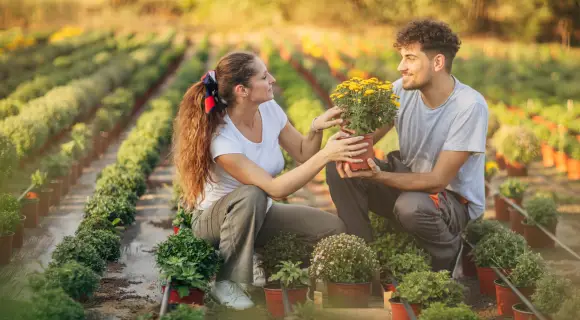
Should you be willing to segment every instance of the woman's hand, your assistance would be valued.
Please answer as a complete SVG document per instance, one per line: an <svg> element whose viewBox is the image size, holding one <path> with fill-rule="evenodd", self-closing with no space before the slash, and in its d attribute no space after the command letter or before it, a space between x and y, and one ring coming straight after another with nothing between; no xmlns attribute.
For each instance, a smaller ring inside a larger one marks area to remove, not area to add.
<svg viewBox="0 0 580 320"><path fill-rule="evenodd" d="M359 163L364 161L361 159L353 159L352 157L360 155L366 152L368 145L366 142L361 143L359 142L365 138L362 136L350 137L350 135L344 132L339 131L328 139L325 147L320 151L323 152L327 162L336 161Z"/></svg>
<svg viewBox="0 0 580 320"><path fill-rule="evenodd" d="M336 106L335 107L328 109L325 113L318 117L313 120L312 127L312 131L321 131L328 128L332 127L336 125L340 125L343 123L343 119L337 119L344 110Z"/></svg>

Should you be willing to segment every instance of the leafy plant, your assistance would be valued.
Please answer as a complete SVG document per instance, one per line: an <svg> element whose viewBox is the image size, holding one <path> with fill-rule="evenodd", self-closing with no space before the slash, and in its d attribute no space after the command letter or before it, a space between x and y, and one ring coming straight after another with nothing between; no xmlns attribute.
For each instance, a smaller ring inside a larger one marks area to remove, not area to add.
<svg viewBox="0 0 580 320"><path fill-rule="evenodd" d="M553 319L564 320L577 320L580 313L580 290L576 289L571 296L566 298L563 302L559 310L554 315Z"/></svg>
<svg viewBox="0 0 580 320"><path fill-rule="evenodd" d="M33 294L31 308L27 313L28 319L57 320L85 320L85 314L82 305L75 301L64 292L62 288L52 288L50 289L42 290Z"/></svg>
<svg viewBox="0 0 580 320"><path fill-rule="evenodd" d="M528 187L528 184L523 182L516 178L508 178L507 180L500 184L499 189L500 193L504 196L511 199L519 199L523 198L524 194Z"/></svg>
<svg viewBox="0 0 580 320"><path fill-rule="evenodd" d="M282 261L302 261L301 267L304 267L308 260L309 256L313 250L312 246L302 239L297 235L292 233L283 232L273 237L265 244L263 248L258 248L257 251L261 257L259 264L259 267L263 269L267 278L271 275L275 274L279 269L278 264Z"/></svg>
<svg viewBox="0 0 580 320"><path fill-rule="evenodd" d="M85 211L87 216L101 216L106 218L113 223L120 221L123 225L129 225L134 222L136 209L133 203L126 199L107 196L92 196L85 205Z"/></svg>
<svg viewBox="0 0 580 320"><path fill-rule="evenodd" d="M177 289L181 296L188 295L190 287L207 290L210 279L215 276L220 267L222 260L216 250L208 243L204 240L196 237L190 232L181 232L176 235L172 235L166 240L162 242L156 247L155 260L157 265L165 277L171 276L172 282L177 283Z"/></svg>
<svg viewBox="0 0 580 320"><path fill-rule="evenodd" d="M425 256L412 253L403 253L399 254L396 254L390 257L385 266L386 268L395 279L400 280L407 274L418 271L429 271L431 268L429 259Z"/></svg>
<svg viewBox="0 0 580 320"><path fill-rule="evenodd" d="M556 224L558 220L558 209L554 199L543 195L537 195L527 201L524 206L530 218L524 218L524 223L530 225L534 225L551 226Z"/></svg>
<svg viewBox="0 0 580 320"><path fill-rule="evenodd" d="M99 277L89 268L75 261L69 261L59 267L49 267L43 274L35 274L29 281L32 289L37 291L54 288L61 288L72 298L78 301L91 297L94 292L99 286Z"/></svg>
<svg viewBox="0 0 580 320"><path fill-rule="evenodd" d="M9 193L0 193L0 210L9 211L20 212L21 206L17 198L13 195Z"/></svg>
<svg viewBox="0 0 580 320"><path fill-rule="evenodd" d="M496 220L491 220L478 219L474 220L471 220L467 225L465 229L465 233L467 241L473 245L477 245L481 239L489 235L494 233L503 231L505 229L500 222Z"/></svg>
<svg viewBox="0 0 580 320"><path fill-rule="evenodd" d="M353 130L358 134L362 135L374 132L378 128L393 121L399 107L398 97L393 92L393 88L390 82L382 82L375 78L365 79L354 77L338 85L330 97L334 105L339 106L345 110L341 116L348 121L348 127Z"/></svg>
<svg viewBox="0 0 580 320"><path fill-rule="evenodd" d="M101 184L94 189L93 197L107 197L120 198L125 199L134 205L136 205L139 199L138 195L134 191L125 189L121 186L114 184Z"/></svg>
<svg viewBox="0 0 580 320"><path fill-rule="evenodd" d="M480 318L475 312L470 309L470 307L462 303L455 307L446 306L444 303L437 302L432 304L426 309L421 311L419 318L419 320L479 320Z"/></svg>
<svg viewBox="0 0 580 320"><path fill-rule="evenodd" d="M4 236L9 234L15 232L16 228L20 222L20 218L18 212L2 209L4 210L0 210L0 236Z"/></svg>
<svg viewBox="0 0 580 320"><path fill-rule="evenodd" d="M532 287L538 279L542 277L546 269L544 261L539 253L535 253L531 250L527 250L516 258L516 266L508 276L508 279L517 287L521 288Z"/></svg>
<svg viewBox="0 0 580 320"><path fill-rule="evenodd" d="M183 304L179 304L176 309L167 314L160 318L160 320L205 320L205 313L204 309L190 306Z"/></svg>
<svg viewBox="0 0 580 320"><path fill-rule="evenodd" d="M502 147L505 158L511 162L515 162L523 164L527 164L534 160L540 153L540 141L530 129L524 126L518 126L511 129L509 136L506 136L502 143Z"/></svg>
<svg viewBox="0 0 580 320"><path fill-rule="evenodd" d="M36 188L40 188L44 186L47 182L48 177L48 173L40 170L36 170L31 176L31 180L35 187Z"/></svg>
<svg viewBox="0 0 580 320"><path fill-rule="evenodd" d="M65 236L60 244L57 245L52 255L53 260L50 264L50 266L57 267L72 261L76 261L79 263L88 267L97 274L101 274L105 269L105 262L94 247L81 241L75 237L69 236Z"/></svg>
<svg viewBox="0 0 580 320"><path fill-rule="evenodd" d="M104 230L111 233L116 234L116 230L115 226L121 221L119 220L113 222L109 221L107 217L99 216L88 216L83 219L80 224L77 230L77 234L83 231Z"/></svg>
<svg viewBox="0 0 580 320"><path fill-rule="evenodd" d="M553 315L559 310L564 300L572 294L573 286L570 280L552 273L545 273L541 278L536 281L535 286L535 291L531 297L533 305L541 312L546 315ZM558 317L553 319L559 319Z"/></svg>
<svg viewBox="0 0 580 320"><path fill-rule="evenodd" d="M48 156L42 159L41 164L42 170L47 172L50 179L60 178L65 176L69 173L71 165L71 159L63 154L61 153L56 153Z"/></svg>
<svg viewBox="0 0 580 320"><path fill-rule="evenodd" d="M475 259L476 265L480 267L497 267L503 269L513 269L516 265L517 257L522 254L523 254L527 247L524 237L508 229L503 230L486 236L480 240L473 252Z"/></svg>
<svg viewBox="0 0 580 320"><path fill-rule="evenodd" d="M183 227L191 229L192 217L192 212L185 209L183 206L179 205L176 214L176 216L172 222L173 226L179 227Z"/></svg>
<svg viewBox="0 0 580 320"><path fill-rule="evenodd" d="M323 279L327 281L339 283L354 283L369 282L372 278L373 274L378 268L378 261L375 252L367 245L363 239L354 235L341 234L326 237L317 243L312 254L311 265L309 269L311 278Z"/></svg>
<svg viewBox="0 0 580 320"><path fill-rule="evenodd" d="M279 265L279 271L276 273L269 277L269 281L279 281L287 288L295 288L301 285L308 285L309 281L308 272L300 268L301 262L283 261Z"/></svg>
<svg viewBox="0 0 580 320"><path fill-rule="evenodd" d="M4 181L11 176L18 163L18 156L16 148L9 138L5 136L0 133L0 185Z"/></svg>
<svg viewBox="0 0 580 320"><path fill-rule="evenodd" d="M428 307L431 303L440 302L448 306L455 306L462 302L464 298L463 291L463 286L451 279L449 271L443 270L438 272L426 271L419 271L410 273L404 276L401 282L397 288L397 292L396 296L406 299L410 303L415 303L420 304L424 307Z"/></svg>
<svg viewBox="0 0 580 320"><path fill-rule="evenodd" d="M129 168L118 164L114 164L106 167L100 174L97 181L97 188L101 187L105 185L113 184L117 185L126 190L135 192L139 197L145 193L147 186L145 177L140 171L135 168Z"/></svg>
<svg viewBox="0 0 580 320"><path fill-rule="evenodd" d="M101 258L107 261L117 261L120 257L120 237L110 232L103 230L84 230L76 234L79 241L84 242L95 247Z"/></svg>

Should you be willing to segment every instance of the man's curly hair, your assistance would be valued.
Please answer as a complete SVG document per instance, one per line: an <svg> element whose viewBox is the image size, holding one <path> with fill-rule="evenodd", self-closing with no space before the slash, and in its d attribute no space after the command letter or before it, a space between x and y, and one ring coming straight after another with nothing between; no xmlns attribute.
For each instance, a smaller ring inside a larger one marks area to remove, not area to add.
<svg viewBox="0 0 580 320"><path fill-rule="evenodd" d="M421 44L422 51L431 56L435 53L444 55L446 62L445 68L450 73L453 60L462 43L459 38L446 23L439 21L428 19L422 20L415 20L411 22L398 32L394 46L397 50L406 47L415 43Z"/></svg>

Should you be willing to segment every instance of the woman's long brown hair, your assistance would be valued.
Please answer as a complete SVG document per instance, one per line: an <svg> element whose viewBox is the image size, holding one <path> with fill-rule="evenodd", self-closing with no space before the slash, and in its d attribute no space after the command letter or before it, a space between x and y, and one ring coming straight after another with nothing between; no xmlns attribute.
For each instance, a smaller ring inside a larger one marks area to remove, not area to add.
<svg viewBox="0 0 580 320"><path fill-rule="evenodd" d="M213 182L210 172L213 161L210 150L213 135L225 116L225 108L231 106L236 102L233 90L236 85L240 84L250 88L250 78L255 75L254 61L256 57L253 53L245 52L233 52L223 57L218 63L216 69L216 76L218 84L218 96L226 102L226 106L218 100L215 108L206 115L204 109L205 87L201 81L197 82L188 89L182 100L174 123L173 144L174 163L177 169L178 179L182 189L182 198L183 204L193 209L198 202L203 200L203 193L205 185L209 180Z"/></svg>

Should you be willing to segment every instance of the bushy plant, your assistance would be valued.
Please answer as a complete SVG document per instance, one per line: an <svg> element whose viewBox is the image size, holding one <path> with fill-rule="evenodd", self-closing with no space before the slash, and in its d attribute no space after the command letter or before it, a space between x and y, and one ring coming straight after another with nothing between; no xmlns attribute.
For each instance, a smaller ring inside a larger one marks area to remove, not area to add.
<svg viewBox="0 0 580 320"><path fill-rule="evenodd" d="M9 211L20 212L21 206L17 198L13 195L9 193L0 193L0 210L7 211Z"/></svg>
<svg viewBox="0 0 580 320"><path fill-rule="evenodd" d="M426 256L412 253L402 253L398 254L392 255L385 265L385 267L389 272L395 279L400 280L407 274L418 271L428 271L431 269L430 262Z"/></svg>
<svg viewBox="0 0 580 320"><path fill-rule="evenodd" d="M520 235L508 229L505 229L500 232L497 232L487 236L480 240L473 252L475 259L476 265L480 267L497 267L503 269L513 269L516 265L516 260L519 255L523 254L527 247L525 239Z"/></svg>
<svg viewBox="0 0 580 320"><path fill-rule="evenodd" d="M447 306L443 303L438 302L432 304L426 309L421 311L419 318L419 320L479 320L480 318L470 307L462 303L457 306L453 307Z"/></svg>
<svg viewBox="0 0 580 320"><path fill-rule="evenodd" d="M373 274L378 268L378 261L375 252L367 245L363 239L354 235L341 234L326 237L317 243L312 254L311 264L309 271L311 277L337 283L362 283L369 282L372 278Z"/></svg>
<svg viewBox="0 0 580 320"><path fill-rule="evenodd" d="M87 216L101 216L107 218L110 222L119 223L126 226L134 222L136 210L135 205L126 199L107 196L92 196L87 202L85 206L85 212Z"/></svg>
<svg viewBox="0 0 580 320"><path fill-rule="evenodd" d="M30 319L55 320L85 320L85 315L84 310L81 304L75 301L70 297L60 288L51 288L34 293L31 301L34 301L27 313L27 318Z"/></svg>
<svg viewBox="0 0 580 320"><path fill-rule="evenodd" d="M508 276L508 279L517 287L521 288L532 287L538 279L542 277L546 269L545 263L541 255L530 250L526 250L523 254L519 255L516 259L516 264L512 271Z"/></svg>
<svg viewBox="0 0 580 320"><path fill-rule="evenodd" d="M65 236L60 244L57 245L52 255L52 261L50 264L51 267L58 267L72 261L76 261L79 263L88 267L97 274L102 274L106 267L105 262L94 247L81 241L75 237L69 236Z"/></svg>
<svg viewBox="0 0 580 320"><path fill-rule="evenodd" d="M552 273L545 273L541 278L536 281L535 286L535 291L531 297L532 303L540 312L546 315L554 315L560 308L562 302L572 294L573 288L572 282L570 280ZM558 317L553 319L559 319Z"/></svg>
<svg viewBox="0 0 580 320"><path fill-rule="evenodd" d="M260 254L259 267L263 269L267 277L276 273L279 269L279 263L282 261L297 261L301 262L301 267L305 266L313 249L311 245L295 234L286 232L283 232L273 237L265 244L263 248L257 248L257 252Z"/></svg>
<svg viewBox="0 0 580 320"><path fill-rule="evenodd" d="M172 221L172 225L178 227L182 227L191 229L192 217L192 212L183 207L183 206L179 205L174 220Z"/></svg>
<svg viewBox="0 0 580 320"><path fill-rule="evenodd" d="M300 267L301 262L283 261L278 265L278 272L270 276L268 280L271 281L278 281L283 284L287 288L295 288L301 286L305 286L309 284L308 271L304 270Z"/></svg>
<svg viewBox="0 0 580 320"><path fill-rule="evenodd" d="M77 234L85 230L87 231L98 230L104 230L111 233L116 234L117 232L115 227L120 221L113 222L109 221L107 217L99 216L88 216L83 219L80 224L77 230Z"/></svg>
<svg viewBox="0 0 580 320"><path fill-rule="evenodd" d="M97 188L112 184L119 186L124 189L135 192L139 197L145 193L147 187L145 178L141 172L134 168L128 168L118 164L108 165L99 175L97 182Z"/></svg>
<svg viewBox="0 0 580 320"><path fill-rule="evenodd" d="M40 188L46 185L48 178L48 173L40 170L36 170L31 176L31 179L32 183L35 187L36 188Z"/></svg>
<svg viewBox="0 0 580 320"><path fill-rule="evenodd" d="M76 234L79 241L86 243L95 247L101 258L107 261L117 261L120 257L120 245L121 245L119 236L108 231L102 230L86 230L86 229Z"/></svg>
<svg viewBox="0 0 580 320"><path fill-rule="evenodd" d="M29 281L32 289L37 291L54 288L61 288L72 298L78 301L91 297L99 285L99 277L89 268L75 261L69 261L58 267L50 267L41 274L34 274Z"/></svg>
<svg viewBox="0 0 580 320"><path fill-rule="evenodd" d="M564 320L577 320L580 313L580 290L576 289L570 297L566 297L561 306L559 310L554 314L553 319Z"/></svg>
<svg viewBox="0 0 580 320"><path fill-rule="evenodd" d="M8 178L12 176L12 174L18 163L18 156L16 148L8 137L0 134L0 185Z"/></svg>
<svg viewBox="0 0 580 320"><path fill-rule="evenodd" d="M59 178L68 175L71 165L71 159L65 155L61 153L55 153L43 158L41 164L42 170L48 173L48 177L51 179Z"/></svg>
<svg viewBox="0 0 580 320"><path fill-rule="evenodd" d="M523 198L524 194L528 187L528 184L523 182L519 179L515 178L509 178L500 184L499 189L500 193L504 196L511 199L519 199Z"/></svg>
<svg viewBox="0 0 580 320"><path fill-rule="evenodd" d="M540 225L548 227L556 224L558 220L558 209L556 203L552 198L542 195L537 195L525 202L524 207L529 217L524 219L524 223L531 225Z"/></svg>
<svg viewBox="0 0 580 320"><path fill-rule="evenodd" d="M393 121L399 107L398 97L393 92L393 88L390 82L382 82L375 78L367 79L363 79L355 77L339 84L330 96L333 103L345 110L341 116L342 118L347 120L349 128L361 135L371 133L384 125Z"/></svg>
<svg viewBox="0 0 580 320"><path fill-rule="evenodd" d="M19 213L14 211L8 210L0 209L0 236L4 236L14 232L20 221Z"/></svg>
<svg viewBox="0 0 580 320"><path fill-rule="evenodd" d="M177 234L169 236L168 239L162 242L156 246L155 259L157 265L160 269L165 278L170 277L175 285L181 297L189 294L189 288L192 287L207 291L210 279L216 275L222 263L222 259L216 250L209 243L202 239L196 237L190 232L181 232Z"/></svg>
<svg viewBox="0 0 580 320"><path fill-rule="evenodd" d="M466 238L469 243L473 245L477 245L481 239L489 235L494 233L503 231L504 229L503 225L497 220L493 220L475 219L477 220L472 220L466 225L465 232Z"/></svg>
<svg viewBox="0 0 580 320"><path fill-rule="evenodd" d="M419 271L410 273L404 276L401 282L397 288L397 292L396 296L400 297L406 300L410 303L420 304L424 307L428 307L431 303L440 302L448 306L455 306L462 302L464 298L463 290L463 286L455 281L450 277L450 273L446 269L438 272L428 271Z"/></svg>
<svg viewBox="0 0 580 320"><path fill-rule="evenodd" d="M527 164L533 161L540 153L540 141L530 129L524 126L518 126L511 129L510 134L502 141L502 146L504 157L509 161L523 164Z"/></svg>
<svg viewBox="0 0 580 320"><path fill-rule="evenodd" d="M199 308L190 306L183 304L179 304L176 309L167 314L160 318L160 320L205 320L205 312L203 308Z"/></svg>

